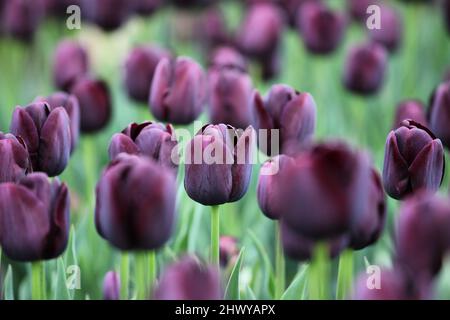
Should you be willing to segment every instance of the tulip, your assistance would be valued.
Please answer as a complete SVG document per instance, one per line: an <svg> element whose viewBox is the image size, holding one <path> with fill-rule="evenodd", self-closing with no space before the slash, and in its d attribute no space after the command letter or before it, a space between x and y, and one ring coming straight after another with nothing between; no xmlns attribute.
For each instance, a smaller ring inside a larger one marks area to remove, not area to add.
<svg viewBox="0 0 450 320"><path fill-rule="evenodd" d="M16 182L22 178L23 178L30 168L29 157L26 144L21 137L17 137L11 134L5 134L0 131L0 184L6 182Z"/></svg>
<svg viewBox="0 0 450 320"><path fill-rule="evenodd" d="M37 29L43 17L44 13L43 7L37 1L19 0L9 0L4 2L3 9L0 13L3 14L1 18L5 33L11 36L26 42L28 42L32 40Z"/></svg>
<svg viewBox="0 0 450 320"><path fill-rule="evenodd" d="M134 12L141 16L149 16L151 15L164 4L164 0L134 0L135 4L134 5Z"/></svg>
<svg viewBox="0 0 450 320"><path fill-rule="evenodd" d="M17 261L32 261L55 258L61 255L67 246L70 222L70 201L67 187L56 179L50 182L46 174L42 173L33 173L20 180L17 184L5 183L0 185L0 243L5 254L10 258Z"/></svg>
<svg viewBox="0 0 450 320"><path fill-rule="evenodd" d="M111 161L115 159L120 153L124 152L130 154L135 154L148 156L158 163L173 171L176 175L178 163L174 163L172 157L177 157L177 141L173 127L169 124L165 126L160 123L145 122L141 124L132 123L120 133L115 134L112 138L108 150L109 156Z"/></svg>
<svg viewBox="0 0 450 320"><path fill-rule="evenodd" d="M63 92L57 92L47 97L39 97L34 101L39 102L46 102L51 110L53 110L59 107L63 107L66 111L69 117L70 121L71 143L71 153L73 152L78 143L80 126L80 109L79 105L78 100L74 95L70 95Z"/></svg>
<svg viewBox="0 0 450 320"><path fill-rule="evenodd" d="M192 59L185 57L179 57L173 61L166 58L161 59L156 68L151 86L149 102L150 106L150 110L157 119L161 121L177 124L188 124L195 120L201 114L206 98L206 77L201 67Z"/></svg>
<svg viewBox="0 0 450 320"><path fill-rule="evenodd" d="M200 43L202 43L206 51L217 46L227 43L229 40L224 14L219 7L213 7L206 10L199 18L195 26L196 34Z"/></svg>
<svg viewBox="0 0 450 320"><path fill-rule="evenodd" d="M107 272L104 278L103 285L103 299L106 300L119 300L120 296L120 278L118 274L114 271L110 271L108 272Z"/></svg>
<svg viewBox="0 0 450 320"><path fill-rule="evenodd" d="M236 50L232 47L228 46L223 46L215 49L212 53L209 58L209 64L208 62L210 68L229 68L241 70L243 72L248 72L248 64L244 56L243 56Z"/></svg>
<svg viewBox="0 0 450 320"><path fill-rule="evenodd" d="M302 4L306 1L314 1L312 0L280 0L279 2L280 4L283 8L288 18L289 25L293 28L295 28L297 20L297 14Z"/></svg>
<svg viewBox="0 0 450 320"><path fill-rule="evenodd" d="M210 4L217 1L218 0L170 0L171 3L176 7L183 9L187 9L199 7L200 8L205 7Z"/></svg>
<svg viewBox="0 0 450 320"><path fill-rule="evenodd" d="M70 121L66 111L63 107L58 107L52 110L47 103L41 102L36 102L24 107L16 107L13 114L10 129L11 133L22 138L26 145L28 150L33 170L46 172L50 176L56 176L63 172L67 165L70 156L71 144Z"/></svg>
<svg viewBox="0 0 450 320"><path fill-rule="evenodd" d="M70 40L64 40L58 44L53 57L53 80L56 87L62 90L68 90L70 86L87 73L89 68L89 59L86 50L77 42Z"/></svg>
<svg viewBox="0 0 450 320"><path fill-rule="evenodd" d="M146 103L149 98L149 92L156 67L160 60L165 57L170 58L170 52L155 46L141 46L133 49L128 56L125 62L124 75L124 82L128 95L136 101Z"/></svg>
<svg viewBox="0 0 450 320"><path fill-rule="evenodd" d="M218 300L222 299L222 294L219 274L211 267L202 265L193 257L186 256L179 261L169 266L164 272L154 293L154 299L159 300Z"/></svg>
<svg viewBox="0 0 450 320"><path fill-rule="evenodd" d="M385 71L387 64L387 54L384 48L380 45L373 43L352 47L347 54L344 70L343 82L348 90L358 94L366 95L376 93L380 88L383 82Z"/></svg>
<svg viewBox="0 0 450 320"><path fill-rule="evenodd" d="M239 251L236 238L229 236L221 236L220 239L219 243L220 255L220 266L225 267L231 263L233 263L239 254Z"/></svg>
<svg viewBox="0 0 450 320"><path fill-rule="evenodd" d="M212 68L208 73L209 93L209 114L210 122L215 124L222 123L227 123L237 128L244 129L253 123L253 118L251 101L253 93L253 88L252 81L249 75L238 70L225 68L219 69Z"/></svg>
<svg viewBox="0 0 450 320"><path fill-rule="evenodd" d="M91 133L99 131L105 127L110 121L112 110L110 92L107 83L101 80L96 80L88 77L84 77L76 82L70 89L70 93L78 98L80 109L80 131L86 133Z"/></svg>
<svg viewBox="0 0 450 320"><path fill-rule="evenodd" d="M393 129L395 129L401 126L404 120L412 120L416 122L420 123L424 125L428 125L427 124L424 106L421 101L417 100L405 100L398 104L396 111Z"/></svg>
<svg viewBox="0 0 450 320"><path fill-rule="evenodd" d="M357 21L363 22L370 16L367 12L367 8L372 5L377 5L379 4L379 0L347 0L347 4L348 10L352 18Z"/></svg>
<svg viewBox="0 0 450 320"><path fill-rule="evenodd" d="M87 16L88 20L94 23L104 30L107 31L113 31L119 28L128 18L133 8L133 1L127 0L83 0L83 9Z"/></svg>
<svg viewBox="0 0 450 320"><path fill-rule="evenodd" d="M256 115L257 128L268 130L266 141L259 141L261 151L270 156L280 153L288 155L294 155L303 149L310 143L315 129L316 115L316 105L312 96L308 93L299 93L292 88L286 85L273 85L264 100L256 91L253 100L254 108ZM279 141L272 141L272 130L279 130ZM274 150L273 147L278 147L278 150ZM278 142L280 145L273 145Z"/></svg>
<svg viewBox="0 0 450 320"><path fill-rule="evenodd" d="M384 46L388 51L393 52L399 47L401 41L402 35L402 22L401 17L394 8L386 5L381 5L380 16L380 28L369 29L369 35L372 40Z"/></svg>
<svg viewBox="0 0 450 320"><path fill-rule="evenodd" d="M444 15L444 19L447 31L450 33L450 2L449 0L445 0L443 3L443 9L442 11Z"/></svg>
<svg viewBox="0 0 450 320"><path fill-rule="evenodd" d="M441 184L444 173L444 153L441 141L435 137L429 129L420 124L410 120L405 120L400 128L390 132L386 142L383 172L383 185L388 195L396 199L401 199L417 190L424 188L432 192L436 192Z"/></svg>
<svg viewBox="0 0 450 320"><path fill-rule="evenodd" d="M338 46L340 44L346 29L346 20L344 16L338 12L333 11L320 2L308 1L302 4L298 12L298 27L304 41L306 47L310 52L320 54L328 54L334 51Z"/></svg>
<svg viewBox="0 0 450 320"><path fill-rule="evenodd" d="M172 232L175 214L175 202L176 190L175 179L168 169L158 165L149 158L123 154L116 157L104 171L96 187L96 198L95 219L97 230L102 237L121 250L151 250L159 248L169 239Z"/></svg>
<svg viewBox="0 0 450 320"><path fill-rule="evenodd" d="M450 131L447 124L448 119L450 119L450 80L439 85L433 94L431 99L430 104L428 111L428 119L430 128L435 135L441 140L444 145L448 148L450 147Z"/></svg>

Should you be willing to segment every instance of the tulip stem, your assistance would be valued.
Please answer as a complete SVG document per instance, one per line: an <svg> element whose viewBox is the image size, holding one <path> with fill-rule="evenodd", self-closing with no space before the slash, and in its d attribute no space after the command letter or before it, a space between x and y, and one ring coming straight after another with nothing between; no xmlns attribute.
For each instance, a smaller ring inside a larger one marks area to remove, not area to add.
<svg viewBox="0 0 450 320"><path fill-rule="evenodd" d="M157 271L156 252L153 250L148 253L147 257L148 261L148 278L147 282L149 286L149 293L152 294L156 279L157 275Z"/></svg>
<svg viewBox="0 0 450 320"><path fill-rule="evenodd" d="M146 253L145 253L140 252L136 254L135 259L135 272L136 280L135 278L136 299L139 300L143 300L147 298L148 296L147 287L148 285L146 273L147 273L147 268L146 263L147 265Z"/></svg>
<svg viewBox="0 0 450 320"><path fill-rule="evenodd" d="M309 276L309 296L311 300L326 300L330 298L329 291L330 270L329 257L328 245L325 243L317 243L314 249L313 255L310 267Z"/></svg>
<svg viewBox="0 0 450 320"><path fill-rule="evenodd" d="M350 249L346 250L340 255L338 271L337 288L336 295L336 299L341 300L347 299L351 294L351 290L353 283L353 251Z"/></svg>
<svg viewBox="0 0 450 320"><path fill-rule="evenodd" d="M220 225L219 206L212 206L211 221L211 263L217 267L218 269L220 268L219 263L219 249Z"/></svg>
<svg viewBox="0 0 450 320"><path fill-rule="evenodd" d="M83 144L84 171L86 200L89 206L91 205L91 201L93 198L95 190L95 178L97 175L97 164L95 156L96 152L95 142L93 137L84 137Z"/></svg>
<svg viewBox="0 0 450 320"><path fill-rule="evenodd" d="M45 273L44 262L40 261L36 261L38 262L33 262L31 267L32 269L32 299L35 300L45 300L46 293L45 278Z"/></svg>
<svg viewBox="0 0 450 320"><path fill-rule="evenodd" d="M282 245L281 240L281 227L279 221L276 225L276 231L275 235L276 239L276 246L275 250L276 250L275 273L276 278L275 287L275 299L280 299L284 293L285 287L285 263Z"/></svg>
<svg viewBox="0 0 450 320"><path fill-rule="evenodd" d="M121 293L120 295L122 300L128 300L129 294L129 256L127 252L123 252L121 256L121 266L120 270L121 288Z"/></svg>

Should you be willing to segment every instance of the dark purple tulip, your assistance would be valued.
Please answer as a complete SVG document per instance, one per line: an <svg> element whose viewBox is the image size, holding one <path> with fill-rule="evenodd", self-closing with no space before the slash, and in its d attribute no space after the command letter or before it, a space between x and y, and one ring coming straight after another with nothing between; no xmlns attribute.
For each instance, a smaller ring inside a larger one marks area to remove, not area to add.
<svg viewBox="0 0 450 320"><path fill-rule="evenodd" d="M293 163L287 165L282 172L282 182L284 183L282 201L282 221L288 225L292 230L314 240L335 238L348 233L360 217L361 213L366 209L369 193L371 168L367 155L359 151L354 151L348 146L341 142L328 142L315 145L311 149L300 154Z"/></svg>
<svg viewBox="0 0 450 320"><path fill-rule="evenodd" d="M78 143L80 127L80 109L79 105L78 100L74 95L70 95L63 92L58 92L46 97L39 97L35 100L38 102L46 102L52 111L53 110L59 107L63 107L66 111L68 115L70 120L71 142L71 152L73 152Z"/></svg>
<svg viewBox="0 0 450 320"><path fill-rule="evenodd" d="M71 144L70 120L66 110L62 107L58 107L52 110L47 103L41 102L35 102L25 107L16 107L13 114L10 129L11 133L22 138L27 146L33 170L46 172L50 176L56 176L63 172L67 165L70 156Z"/></svg>
<svg viewBox="0 0 450 320"><path fill-rule="evenodd" d="M309 1L315 1L313 0L280 0L279 2L282 7L284 10L288 19L289 25L293 28L295 28L297 23L297 14L299 9L304 2Z"/></svg>
<svg viewBox="0 0 450 320"><path fill-rule="evenodd" d="M132 0L135 2L134 5L134 12L141 16L149 16L151 15L164 4L164 0Z"/></svg>
<svg viewBox="0 0 450 320"><path fill-rule="evenodd" d="M431 99L430 104L428 111L428 119L430 128L435 135L440 139L444 145L448 148L450 147L450 129L448 125L448 121L450 120L450 80L439 85L433 94Z"/></svg>
<svg viewBox="0 0 450 320"><path fill-rule="evenodd" d="M213 267L201 265L197 259L186 255L184 258L166 268L154 293L154 299L159 300L218 300L222 299L222 292L220 282L220 278L217 272Z"/></svg>
<svg viewBox="0 0 450 320"><path fill-rule="evenodd" d="M97 185L96 192L96 202L95 217L96 227L99 234L114 246L122 250L153 250L161 247L170 238L174 224L176 188L175 179L172 173L164 167L159 165L150 158L121 154L105 169Z"/></svg>
<svg viewBox="0 0 450 320"><path fill-rule="evenodd" d="M121 153L124 152L130 154L144 155L150 157L158 163L168 168L176 174L179 163L172 160L178 160L177 141L174 129L170 124L165 126L160 123L145 122L141 124L132 123L120 133L114 134L111 140L108 151L111 162ZM172 159L173 156L177 159Z"/></svg>
<svg viewBox="0 0 450 320"><path fill-rule="evenodd" d="M6 182L15 182L23 178L29 169L30 166L29 157L26 144L22 139L11 134L5 134L0 131L0 184Z"/></svg>
<svg viewBox="0 0 450 320"><path fill-rule="evenodd" d="M386 142L383 172L383 184L387 194L393 198L397 199L401 199L417 190L424 188L432 192L436 192L441 184L444 173L444 152L442 144L440 140L436 138L430 130L422 125L413 121L405 120L402 126L395 130L390 132Z"/></svg>
<svg viewBox="0 0 450 320"><path fill-rule="evenodd" d="M128 95L135 100L144 103L148 102L150 89L156 66L163 57L170 58L170 51L154 46L141 46L133 49L126 59L124 69L124 82Z"/></svg>
<svg viewBox="0 0 450 320"><path fill-rule="evenodd" d="M208 62L210 68L232 68L240 70L243 72L248 72L248 64L246 58L242 55L236 50L232 47L228 46L223 46L215 49L212 53L209 58L209 64Z"/></svg>
<svg viewBox="0 0 450 320"><path fill-rule="evenodd" d="M112 111L110 92L107 84L105 81L93 79L89 77L84 77L76 82L70 89L70 93L78 98L80 109L80 131L86 133L91 133L99 131L105 127L106 127L110 120Z"/></svg>
<svg viewBox="0 0 450 320"><path fill-rule="evenodd" d="M310 142L314 133L316 118L316 105L312 96L308 92L301 93L286 85L273 85L264 99L256 91L253 98L254 109L256 116L256 125L257 129L268 129L266 143L260 140L259 145L260 149L268 155L272 156L280 153L290 155L294 155L306 147ZM279 141L278 150L273 149L272 143L277 143L278 141L272 142L271 129L279 129Z"/></svg>
<svg viewBox="0 0 450 320"><path fill-rule="evenodd" d="M70 222L70 202L68 188L56 179L51 182L44 173L33 173L20 180L19 184L7 183L0 185L0 243L5 254L10 258L17 261L32 261L55 258L62 254L67 246Z"/></svg>
<svg viewBox="0 0 450 320"><path fill-rule="evenodd" d="M379 4L379 0L347 0L347 4L348 10L352 18L356 20L357 21L363 22L370 16L367 12L367 8L371 5L377 5Z"/></svg>
<svg viewBox="0 0 450 320"><path fill-rule="evenodd" d="M389 6L385 5L381 5L380 16L380 23L381 21L380 29L373 29L369 30L369 34L371 39L376 42L384 46L388 51L393 52L399 47L401 41L402 35L402 22L401 17L397 11L393 8Z"/></svg>
<svg viewBox="0 0 450 320"><path fill-rule="evenodd" d="M222 45L228 42L229 38L224 15L222 11L219 7L212 7L208 9L199 17L195 27L196 32L195 33L198 38L199 42L202 43L206 51L219 45Z"/></svg>
<svg viewBox="0 0 450 320"><path fill-rule="evenodd" d="M420 123L426 126L427 124L426 116L425 112L425 108L422 102L418 100L404 100L398 104L395 115L393 130L401 126L404 120L412 120L416 122Z"/></svg>
<svg viewBox="0 0 450 320"><path fill-rule="evenodd" d="M308 51L318 54L328 54L334 51L338 46L340 44L346 29L346 20L343 14L329 9L324 3L313 1L308 1L302 4L298 12L298 24L299 31L303 37L304 43Z"/></svg>
<svg viewBox="0 0 450 320"><path fill-rule="evenodd" d="M275 50L271 53L265 56L259 60L259 63L261 67L261 76L264 81L267 81L276 78L280 73L281 69L280 50L278 49L276 50Z"/></svg>
<svg viewBox="0 0 450 320"><path fill-rule="evenodd" d="M20 0L9 0L5 1L0 22L3 26L3 29L5 33L15 38L28 42L32 40L37 30L45 12L43 8L38 1Z"/></svg>
<svg viewBox="0 0 450 320"><path fill-rule="evenodd" d="M206 7L211 4L215 2L217 2L217 0L169 0L174 6L182 9L201 8Z"/></svg>
<svg viewBox="0 0 450 320"><path fill-rule="evenodd" d="M114 271L110 271L108 272L107 272L104 278L103 285L103 299L106 300L119 300L120 298L120 278L118 274Z"/></svg>
<svg viewBox="0 0 450 320"><path fill-rule="evenodd" d="M380 88L384 80L385 70L387 66L387 54L385 49L381 45L372 43L356 46L351 48L347 54L344 70L343 82L347 89L355 93L366 95L376 93Z"/></svg>
<svg viewBox="0 0 450 320"><path fill-rule="evenodd" d="M127 0L83 0L83 12L85 12L88 20L94 23L104 30L107 31L113 31L119 28L128 18L130 14L133 9L133 1Z"/></svg>
<svg viewBox="0 0 450 320"><path fill-rule="evenodd" d="M203 110L206 98L206 76L200 65L190 58L184 57L179 57L174 60L166 58L161 59L156 68L151 86L149 102L151 112L158 120L175 124L188 124L194 121L200 114Z"/></svg>
<svg viewBox="0 0 450 320"><path fill-rule="evenodd" d="M443 10L445 26L446 26L448 33L450 33L450 1L448 0L444 0L443 5Z"/></svg>
<svg viewBox="0 0 450 320"><path fill-rule="evenodd" d="M368 190L369 196L366 210L362 211L358 218L352 227L350 233L350 241L349 246L357 251L375 243L379 238L385 226L386 214L386 197L383 189L381 177L375 169L371 169L371 182Z"/></svg>
<svg viewBox="0 0 450 320"><path fill-rule="evenodd" d="M233 263L239 254L239 249L237 243L237 239L233 237L229 236L221 236L219 241L220 257L220 266L225 267L231 263Z"/></svg>
<svg viewBox="0 0 450 320"><path fill-rule="evenodd" d="M243 197L248 188L251 176L254 139L254 129L250 126L243 132L228 125L220 124L216 125L207 125L190 141L186 148L185 175L184 185L187 193L193 200L204 205L219 205L224 203L237 201Z"/></svg>
<svg viewBox="0 0 450 320"><path fill-rule="evenodd" d="M69 89L72 84L76 82L76 80L81 78L87 74L89 67L89 59L86 51L78 42L71 40L64 40L58 44L53 59L53 80L56 87L65 91Z"/></svg>
<svg viewBox="0 0 450 320"><path fill-rule="evenodd" d="M215 124L222 123L227 123L237 128L244 129L253 123L252 101L253 91L253 86L251 78L248 74L236 69L222 68L221 69L213 68L208 72L209 96L209 114L210 122Z"/></svg>

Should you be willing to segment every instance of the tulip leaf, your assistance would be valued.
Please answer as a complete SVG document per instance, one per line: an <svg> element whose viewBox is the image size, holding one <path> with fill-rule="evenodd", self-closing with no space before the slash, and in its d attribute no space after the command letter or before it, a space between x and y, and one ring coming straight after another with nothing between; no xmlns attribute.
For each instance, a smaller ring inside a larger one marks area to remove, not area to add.
<svg viewBox="0 0 450 320"><path fill-rule="evenodd" d="M244 246L241 250L230 275L230 277L226 287L225 294L225 299L232 300L240 300L240 284L239 286L240 278L240 273L242 265L242 262L244 258L245 247Z"/></svg>
<svg viewBox="0 0 450 320"><path fill-rule="evenodd" d="M196 250L196 246L198 243L198 236L200 232L200 228L202 216L203 207L199 205L197 205L193 211L192 214L191 225L189 229L188 238L187 251L190 252L195 252Z"/></svg>
<svg viewBox="0 0 450 320"><path fill-rule="evenodd" d="M266 250L264 246L260 241L253 231L249 230L248 229L248 233L256 248L260 257L260 258L263 262L264 276L263 274L264 283L263 288L269 288L269 290L274 287L274 279L273 268ZM268 291L267 294L269 294Z"/></svg>
<svg viewBox="0 0 450 320"><path fill-rule="evenodd" d="M250 286L247 286L246 288L245 295L245 299L250 300L257 300L257 299L253 291Z"/></svg>
<svg viewBox="0 0 450 320"><path fill-rule="evenodd" d="M56 300L69 300L72 298L67 286L66 279L66 270L64 262L62 257L57 258L57 268L56 275L54 281L54 297L52 297Z"/></svg>
<svg viewBox="0 0 450 320"><path fill-rule="evenodd" d="M13 276L13 272L11 266L9 264L5 278L4 285L4 291L3 295L5 299L6 300L14 300L14 295Z"/></svg>
<svg viewBox="0 0 450 320"><path fill-rule="evenodd" d="M296 275L291 283L282 295L281 300L297 300L302 299L303 296L306 289L307 279L307 272L308 266L307 264L303 264L299 269Z"/></svg>

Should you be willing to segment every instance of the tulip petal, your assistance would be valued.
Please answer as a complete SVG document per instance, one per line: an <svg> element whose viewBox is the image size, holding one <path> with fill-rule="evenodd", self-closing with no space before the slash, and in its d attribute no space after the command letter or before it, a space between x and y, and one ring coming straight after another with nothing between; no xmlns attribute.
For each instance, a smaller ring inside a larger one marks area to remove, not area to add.
<svg viewBox="0 0 450 320"><path fill-rule="evenodd" d="M31 157L34 158L38 151L39 147L39 131L30 115L21 107L16 107L13 113L10 129L11 133L22 138L26 144Z"/></svg>
<svg viewBox="0 0 450 320"><path fill-rule="evenodd" d="M138 148L132 139L126 135L122 133L116 133L118 134L114 134L109 145L108 151L109 157L110 160L114 160L120 153L134 154L138 154L139 153L139 149Z"/></svg>

